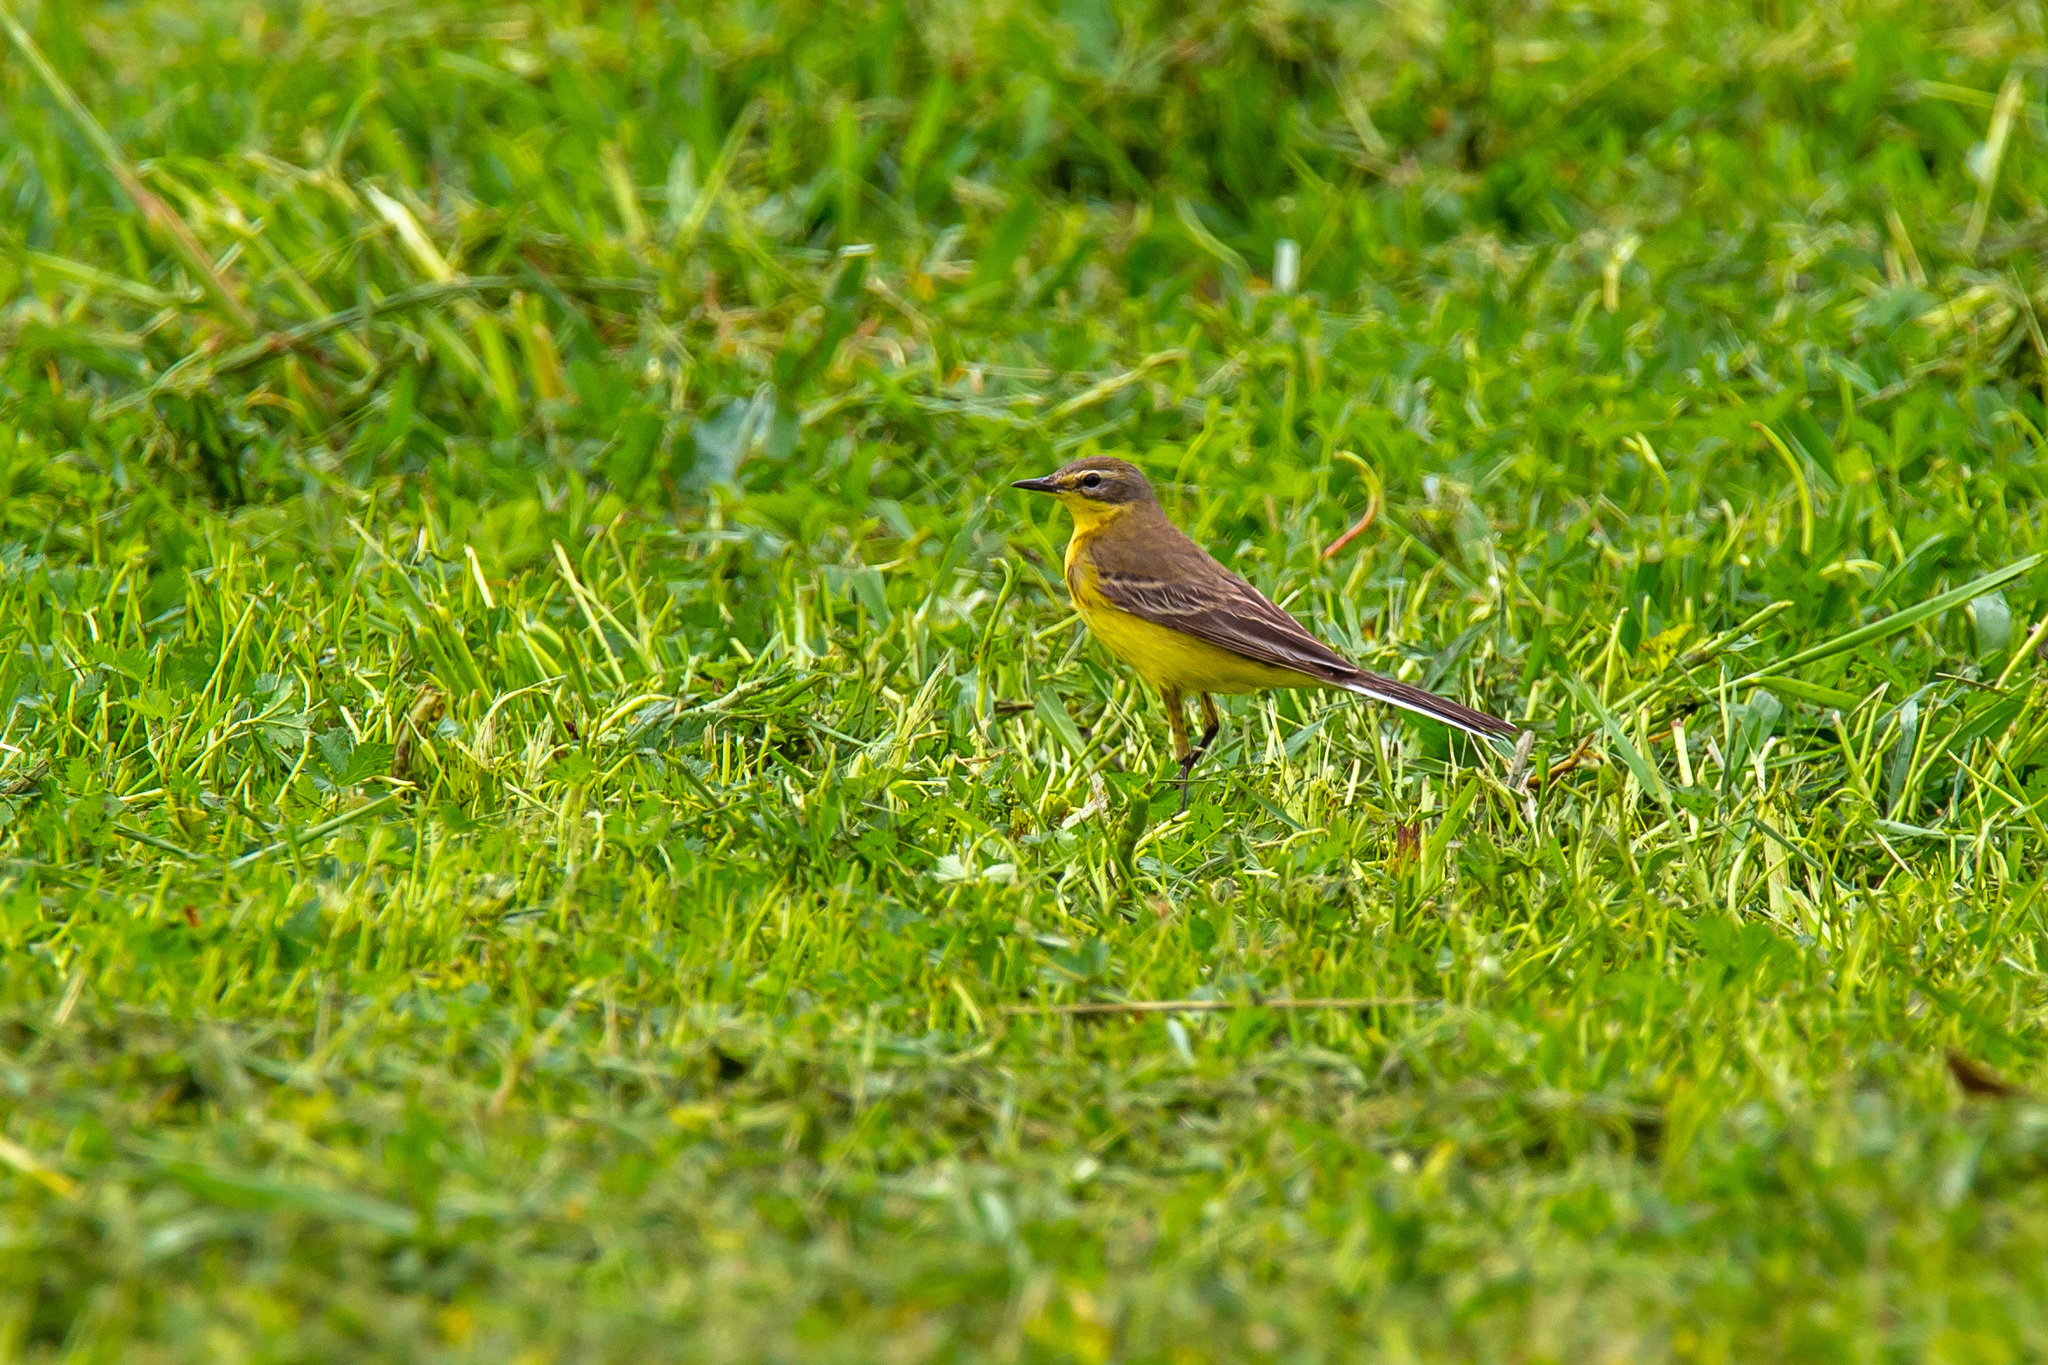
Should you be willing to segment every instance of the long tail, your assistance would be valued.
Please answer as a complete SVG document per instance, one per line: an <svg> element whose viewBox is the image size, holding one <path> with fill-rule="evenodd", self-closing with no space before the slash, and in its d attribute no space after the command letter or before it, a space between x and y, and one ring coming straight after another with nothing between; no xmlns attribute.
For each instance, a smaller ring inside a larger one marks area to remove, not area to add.
<svg viewBox="0 0 2048 1365"><path fill-rule="evenodd" d="M1511 736L1517 733L1517 727L1508 722L1437 696L1418 687L1391 678L1361 670L1356 674L1333 681L1333 685L1357 694L1429 717L1471 734L1483 736Z"/></svg>

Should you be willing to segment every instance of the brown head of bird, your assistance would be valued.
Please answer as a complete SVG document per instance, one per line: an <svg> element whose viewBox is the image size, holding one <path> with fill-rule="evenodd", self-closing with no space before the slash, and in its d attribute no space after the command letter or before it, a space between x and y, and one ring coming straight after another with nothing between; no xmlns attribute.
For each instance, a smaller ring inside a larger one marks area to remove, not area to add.
<svg viewBox="0 0 2048 1365"><path fill-rule="evenodd" d="M1074 518L1077 529L1085 530L1101 526L1136 507L1157 507L1156 498L1143 472L1127 461L1110 456L1094 456L1077 460L1044 477L1015 481L1012 486L1021 490L1048 493L1056 497Z"/></svg>

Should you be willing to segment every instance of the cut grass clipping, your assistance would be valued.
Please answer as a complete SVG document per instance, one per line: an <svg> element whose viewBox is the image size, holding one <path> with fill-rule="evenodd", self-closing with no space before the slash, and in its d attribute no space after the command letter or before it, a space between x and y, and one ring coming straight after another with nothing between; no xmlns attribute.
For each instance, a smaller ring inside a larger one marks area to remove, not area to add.
<svg viewBox="0 0 2048 1365"><path fill-rule="evenodd" d="M0 1355L19 1360L2011 1360L2048 1356L2043 909L2048 763L2042 27L2036 6L1499 6L859 5L4 3L0 2ZM1159 706L1086 638L1059 584L1064 521L1005 486L1087 452L1137 460L1190 532L1361 663L1517 719L1531 742L1511 758L1341 698L1237 699L1181 819Z"/></svg>

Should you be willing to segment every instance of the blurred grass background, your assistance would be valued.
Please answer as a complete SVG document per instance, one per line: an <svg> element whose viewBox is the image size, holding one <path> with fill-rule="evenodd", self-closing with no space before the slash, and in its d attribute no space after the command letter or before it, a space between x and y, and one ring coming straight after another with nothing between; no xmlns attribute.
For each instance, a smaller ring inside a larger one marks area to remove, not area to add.
<svg viewBox="0 0 2048 1365"><path fill-rule="evenodd" d="M2039 4L975 4L7 2L0 93L0 878L0 1347L20 1359L2017 1360L2048 1351L2048 1118L2041 953L2048 721L2041 683L2048 66ZM1395 716L1313 697L1238 701L1191 818L1175 823L1160 712L1068 618L1056 570L1065 525L1003 486L1090 451L1137 459L1196 537L1362 661L1530 723L1538 745L1515 770ZM1945 1049L2012 1080L1957 1089ZM1163 999L1200 1008L1123 1016L1073 1006Z"/></svg>

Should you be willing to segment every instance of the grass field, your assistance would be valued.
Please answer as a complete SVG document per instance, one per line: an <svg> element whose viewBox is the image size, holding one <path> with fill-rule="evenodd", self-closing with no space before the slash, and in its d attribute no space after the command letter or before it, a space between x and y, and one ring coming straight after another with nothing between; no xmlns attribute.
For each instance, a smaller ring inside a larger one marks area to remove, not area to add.
<svg viewBox="0 0 2048 1365"><path fill-rule="evenodd" d="M2048 1356L2048 1136L2044 873L2048 866L2047 544L2048 55L2038 3L1201 4L929 0L833 5L6 0L0 81L0 1358L36 1361L2011 1361ZM1239 699L1180 819L1161 711L1070 618L1057 572L1065 519L1006 484L1090 451L1139 461L1195 536L1361 661L1527 723L1537 743L1518 761L1377 709L1319 696Z"/></svg>

